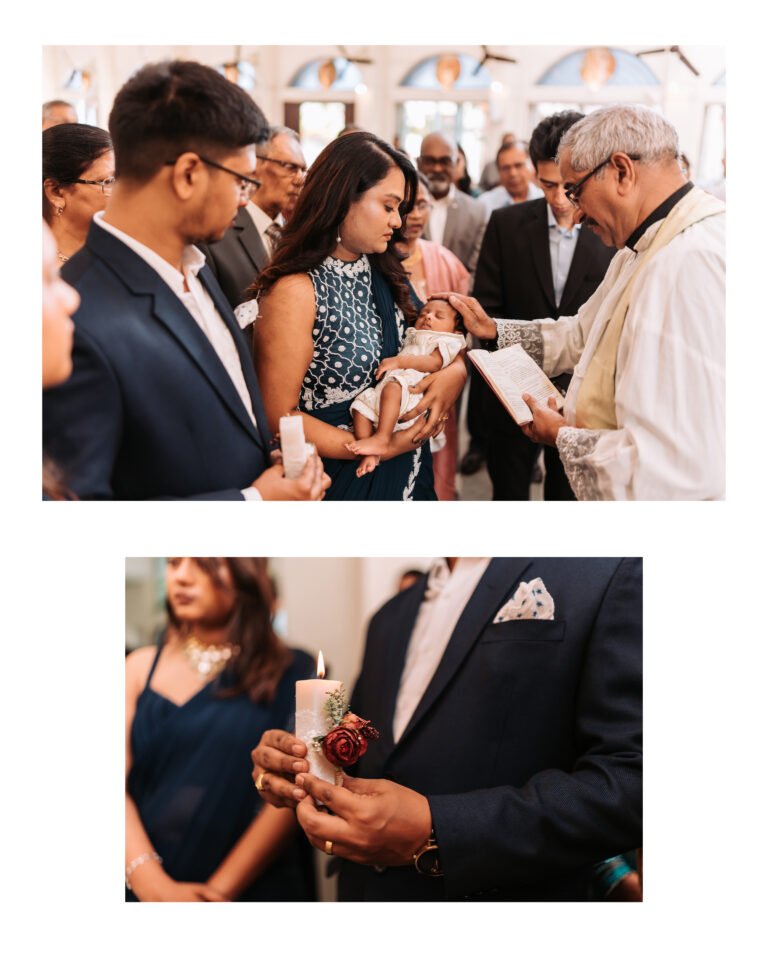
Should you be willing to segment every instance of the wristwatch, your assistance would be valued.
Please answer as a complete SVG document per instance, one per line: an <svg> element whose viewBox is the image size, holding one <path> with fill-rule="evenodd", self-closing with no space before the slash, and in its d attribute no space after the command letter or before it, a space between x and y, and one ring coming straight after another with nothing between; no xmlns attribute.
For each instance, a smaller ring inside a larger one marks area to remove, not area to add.
<svg viewBox="0 0 768 960"><path fill-rule="evenodd" d="M433 877L443 877L443 872L440 866L438 845L436 840L434 828L433 828L428 839L424 843L413 855L413 860L416 871L423 875Z"/></svg>

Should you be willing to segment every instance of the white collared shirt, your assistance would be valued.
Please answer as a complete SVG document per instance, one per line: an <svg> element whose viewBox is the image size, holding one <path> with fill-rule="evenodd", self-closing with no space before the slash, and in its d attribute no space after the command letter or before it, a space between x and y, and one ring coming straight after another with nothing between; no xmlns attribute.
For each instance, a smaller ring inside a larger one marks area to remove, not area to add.
<svg viewBox="0 0 768 960"><path fill-rule="evenodd" d="M157 273L184 305L209 341L233 383L254 426L256 422L251 399L246 383L236 345L230 332L207 291L196 275L206 262L205 256L193 245L187 245L183 251L181 272L153 250L129 235L103 220L103 211L94 214L94 222L100 227L113 235L137 254ZM242 491L246 499L262 499L256 488L250 487Z"/></svg>
<svg viewBox="0 0 768 960"><path fill-rule="evenodd" d="M543 191L530 181L529 183L526 197L521 201L515 201L504 186L500 185L480 195L479 200L483 205L486 211L486 217L488 218L494 210L506 207L518 202L523 202L543 197Z"/></svg>
<svg viewBox="0 0 768 960"><path fill-rule="evenodd" d="M570 229L562 227L558 224L550 206L547 203L547 212L549 247L556 305L560 305L564 288L570 269L578 240L581 224L576 224Z"/></svg>
<svg viewBox="0 0 768 960"><path fill-rule="evenodd" d="M433 204L429 219L429 235L433 242L437 243L442 245L447 219L449 207L453 204L456 193L456 188L454 184L450 185L448 193L442 198L438 199L433 199Z"/></svg>
<svg viewBox="0 0 768 960"><path fill-rule="evenodd" d="M395 743L400 739L424 694L444 654L451 636L462 613L488 566L491 558L458 558L452 572L442 557L430 571L426 590L411 635L399 687L393 721L393 735Z"/></svg>

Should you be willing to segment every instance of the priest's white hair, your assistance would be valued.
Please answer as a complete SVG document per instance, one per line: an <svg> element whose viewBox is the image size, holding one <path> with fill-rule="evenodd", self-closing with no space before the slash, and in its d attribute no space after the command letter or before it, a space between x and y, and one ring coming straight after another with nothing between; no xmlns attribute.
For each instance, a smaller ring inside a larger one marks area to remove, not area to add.
<svg viewBox="0 0 768 960"><path fill-rule="evenodd" d="M622 152L648 163L667 162L675 159L679 153L679 145L677 133L673 125L658 113L646 107L621 104L608 106L594 111L573 125L563 136L559 144L558 161L566 149L570 151L570 166L577 171L592 169L616 152ZM595 176L600 177L605 172L601 170Z"/></svg>

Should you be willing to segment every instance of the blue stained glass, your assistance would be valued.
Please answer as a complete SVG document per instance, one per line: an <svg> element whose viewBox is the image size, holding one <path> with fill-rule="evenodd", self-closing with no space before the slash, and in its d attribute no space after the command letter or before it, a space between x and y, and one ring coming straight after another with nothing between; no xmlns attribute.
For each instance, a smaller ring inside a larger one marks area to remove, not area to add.
<svg viewBox="0 0 768 960"><path fill-rule="evenodd" d="M320 58L310 61L298 70L291 80L289 85L307 90L354 90L357 85L364 82L362 74L358 67L343 58L333 58L333 63L336 70L336 78L329 88L324 88L319 79L319 68L327 62L327 58Z"/></svg>
<svg viewBox="0 0 768 960"><path fill-rule="evenodd" d="M645 62L633 54L614 48L609 49L616 62L614 73L605 81L605 86L632 86L659 85L660 81ZM580 72L584 55L589 47L567 55L545 71L538 81L538 85L567 86L586 86Z"/></svg>
<svg viewBox="0 0 768 960"><path fill-rule="evenodd" d="M472 57L462 54L456 55L461 67L459 75L451 89L455 90L478 89L488 89L493 79L484 66L475 74L479 61ZM437 78L436 68L440 57L434 56L419 62L409 71L401 81L400 86L405 87L413 87L421 89L443 89ZM446 52L445 56L453 55Z"/></svg>

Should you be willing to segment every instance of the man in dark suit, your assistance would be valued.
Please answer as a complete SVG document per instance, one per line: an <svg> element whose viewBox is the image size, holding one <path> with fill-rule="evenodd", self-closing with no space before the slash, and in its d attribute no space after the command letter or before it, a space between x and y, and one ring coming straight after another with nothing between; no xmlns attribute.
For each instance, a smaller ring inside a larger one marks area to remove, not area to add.
<svg viewBox="0 0 768 960"><path fill-rule="evenodd" d="M576 211L564 195L561 176L554 158L562 135L584 115L571 111L547 117L535 128L530 141L530 155L545 197L497 210L490 217L478 263L474 296L494 316L526 320L574 315L601 283L615 250L604 245L595 234L575 223ZM532 471L540 448L528 440L490 389L483 383L483 416L487 422L488 442L487 463L495 500L528 500ZM575 499L555 447L545 447L545 500L570 500ZM564 394L570 377L564 376L556 382Z"/></svg>
<svg viewBox="0 0 768 960"><path fill-rule="evenodd" d="M234 224L217 243L201 246L210 267L233 308L250 298L249 288L268 263L283 226L283 211L294 208L306 175L306 165L298 133L284 126L272 126L267 141L258 151L254 177L260 182L246 206L238 210Z"/></svg>
<svg viewBox="0 0 768 960"><path fill-rule="evenodd" d="M371 619L361 673L352 697L352 711L373 723L380 731L342 786L332 786L306 773L306 747L288 733L269 730L253 753L255 784L270 803L297 806L298 820L315 847L341 858L340 899L389 900L585 900L593 863L642 845L642 565L633 559L451 558L407 590L396 595ZM334 816L314 808L315 799L326 805Z"/></svg>
<svg viewBox="0 0 768 960"><path fill-rule="evenodd" d="M269 446L271 438L248 348L227 302L194 243L220 239L247 198L257 143L266 135L266 119L250 97L213 70L196 63L176 61L144 67L119 90L108 122L116 156L116 181L108 210L93 221L85 246L64 266L63 275L78 291L82 302L75 316L73 373L68 381L44 394L44 447L64 473L64 482L80 498L109 499L189 498L194 499L269 499L320 498L325 480L319 459L312 457L301 480L286 481L279 466L270 467Z"/></svg>

